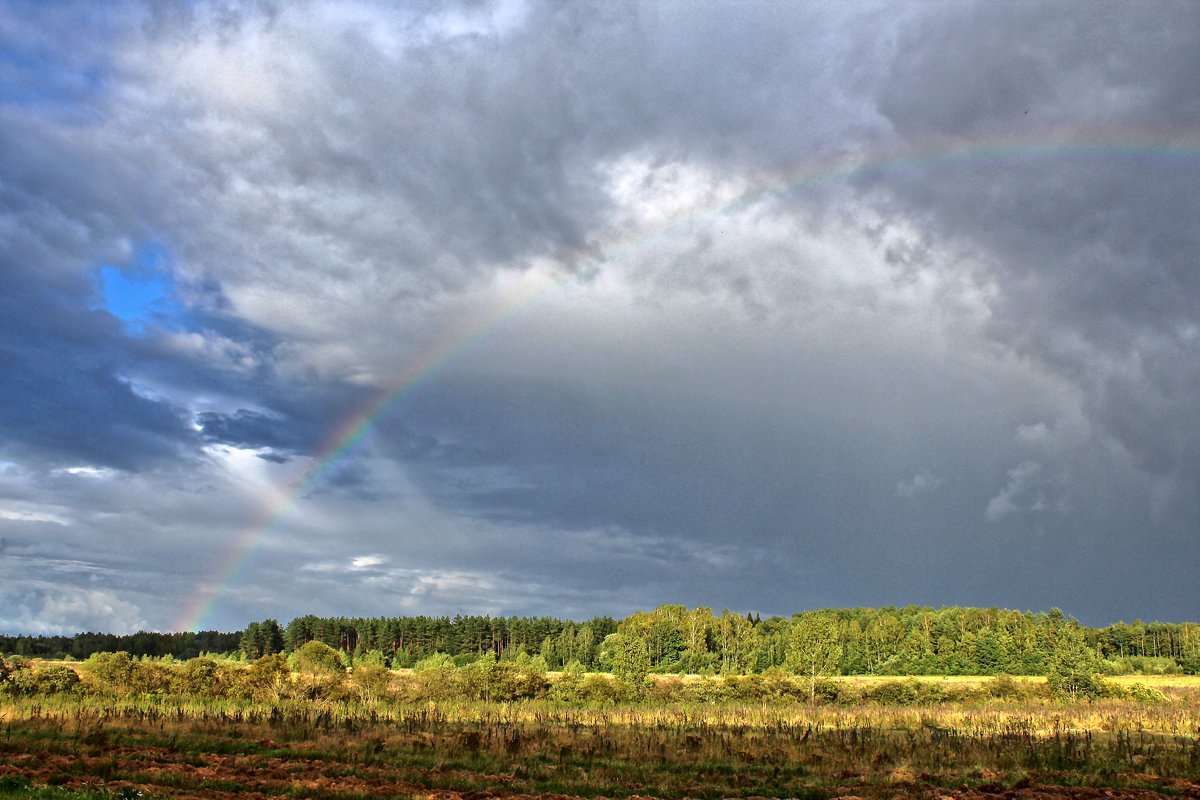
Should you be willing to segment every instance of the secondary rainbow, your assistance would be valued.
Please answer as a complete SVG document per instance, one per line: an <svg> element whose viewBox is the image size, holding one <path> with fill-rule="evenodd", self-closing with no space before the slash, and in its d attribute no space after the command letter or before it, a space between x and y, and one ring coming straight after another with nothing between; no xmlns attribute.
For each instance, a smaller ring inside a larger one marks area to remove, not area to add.
<svg viewBox="0 0 1200 800"><path fill-rule="evenodd" d="M998 161L1036 160L1055 157L1091 159L1129 158L1182 160L1200 165L1200 132L1188 131L1181 134L1093 135L1085 137L1073 132L1009 137L973 143L943 143L936 147L889 152L872 157L852 156L790 174L787 179L743 194L732 201L692 210L646 233L612 245L601 256L558 267L543 284L524 289L452 327L366 403L334 428L314 457L312 467L291 491L278 493L265 507L257 522L242 533L220 561L211 578L200 585L177 619L175 630L199 630L206 624L225 590L234 585L260 543L267 539L342 458L356 449L378 421L402 399L540 297L580 279L591 267L619 263L634 251L676 230L779 196L783 196L817 185L856 176L869 176L907 168Z"/></svg>

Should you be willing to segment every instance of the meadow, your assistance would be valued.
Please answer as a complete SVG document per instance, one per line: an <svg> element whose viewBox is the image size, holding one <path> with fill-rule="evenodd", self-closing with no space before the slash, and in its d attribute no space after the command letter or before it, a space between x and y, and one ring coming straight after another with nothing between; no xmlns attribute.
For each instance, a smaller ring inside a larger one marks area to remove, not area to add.
<svg viewBox="0 0 1200 800"><path fill-rule="evenodd" d="M838 678L824 681L818 703L809 702L802 681L790 695L777 675L773 694L740 679L657 677L640 686L637 700L623 699L616 681L601 675L575 676L580 682L612 685L609 697L554 700L553 687L534 699L486 701L430 692L432 675L388 672L386 688L366 695L348 679L314 693L299 673L287 676L293 690L274 697L101 691L97 689L0 697L0 796L46 798L220 797L224 798L513 797L746 797L869 798L1200 797L1200 680L1193 676L1154 676L1155 690L1068 703L1047 694L1044 678Z"/></svg>

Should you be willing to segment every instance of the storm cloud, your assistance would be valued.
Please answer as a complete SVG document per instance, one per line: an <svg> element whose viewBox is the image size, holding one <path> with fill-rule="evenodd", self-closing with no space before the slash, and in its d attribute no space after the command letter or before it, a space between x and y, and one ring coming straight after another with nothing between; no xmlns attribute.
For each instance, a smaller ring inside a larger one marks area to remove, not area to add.
<svg viewBox="0 0 1200 800"><path fill-rule="evenodd" d="M1063 609L1087 622L1195 616L1200 521L1200 240L1200 11L1192 4L1020 3L846 4L502 3L229 3L7 4L0 8L0 447L0 626L12 631L242 626L251 619L318 613L620 614L667 601L779 614L823 606L929 603Z"/></svg>

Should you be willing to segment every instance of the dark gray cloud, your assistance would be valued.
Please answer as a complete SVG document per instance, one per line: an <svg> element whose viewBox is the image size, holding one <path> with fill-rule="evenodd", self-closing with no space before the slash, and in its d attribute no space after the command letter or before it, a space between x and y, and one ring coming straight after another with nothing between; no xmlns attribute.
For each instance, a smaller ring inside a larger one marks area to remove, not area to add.
<svg viewBox="0 0 1200 800"><path fill-rule="evenodd" d="M201 412L195 420L200 427L200 434L205 440L253 449L268 448L275 451L294 452L300 444L292 421L244 409L239 409L232 414L222 414L214 412Z"/></svg>
<svg viewBox="0 0 1200 800"><path fill-rule="evenodd" d="M994 336L1086 386L1090 415L1154 473L1183 479L1193 491L1200 476L1200 453L1187 432L1195 427L1196 324L1200 321L1195 264L1200 245L1193 221L1200 210L1196 137L1200 124L1200 88L1194 80L1200 19L1191 5L1161 3L1149 15L1124 16L1108 5L964 6L918 21L902 33L896 59L880 94L880 108L900 135L911 141L933 140L947 146L996 148L999 157L964 160L885 179L889 194L943 235L965 239L987 255L990 273L1004 286L991 327Z"/></svg>
<svg viewBox="0 0 1200 800"><path fill-rule="evenodd" d="M293 3L6 5L0 12L0 510L7 628L50 631L85 625L169 627L214 596L213 624L237 626L268 613L619 613L663 601L789 612L805 606L923 602L1063 608L1088 621L1191 614L1199 598L1187 567L1200 559L1197 255L1200 15L1192 4L1008 3L777 5L505 2L460 4ZM136 278L147 249L159 254L168 312L131 321L107 309L98 271L106 264ZM244 564L225 587L212 584L232 558Z"/></svg>

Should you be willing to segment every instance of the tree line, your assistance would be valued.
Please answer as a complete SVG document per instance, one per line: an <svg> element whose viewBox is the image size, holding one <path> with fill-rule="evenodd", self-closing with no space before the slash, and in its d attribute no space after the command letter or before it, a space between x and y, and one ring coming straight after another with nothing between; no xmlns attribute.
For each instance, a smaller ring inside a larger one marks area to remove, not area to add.
<svg viewBox="0 0 1200 800"><path fill-rule="evenodd" d="M363 659L392 668L411 667L430 657L444 656L459 667L486 657L501 662L536 657L551 670L609 671L633 676L649 673L756 674L777 668L808 675L814 683L818 674L866 675L979 674L1047 675L1069 653L1098 673L1147 672L1200 672L1200 626L1195 623L1118 623L1102 628L1086 627L1056 609L1041 613L995 609L920 606L818 610L787 617L769 617L668 604L618 620L601 616L582 622L545 617L431 616L363 618L300 616L283 625L272 619L251 623L244 631L160 634L143 632L125 637L86 633L73 637L0 637L0 651L28 656L84 658L96 652L124 651L134 655L191 658L202 652L237 653L249 660L276 653L294 653L309 642L320 642L343 654L350 663Z"/></svg>
<svg viewBox="0 0 1200 800"><path fill-rule="evenodd" d="M166 633L139 631L133 634L123 635L95 632L78 633L72 636L58 635L40 635L0 636L0 652L27 657L56 659L69 658L82 660L96 653L126 652L138 656L161 657L168 656L182 660L194 658L206 653L227 654L238 651L243 633L211 631Z"/></svg>

